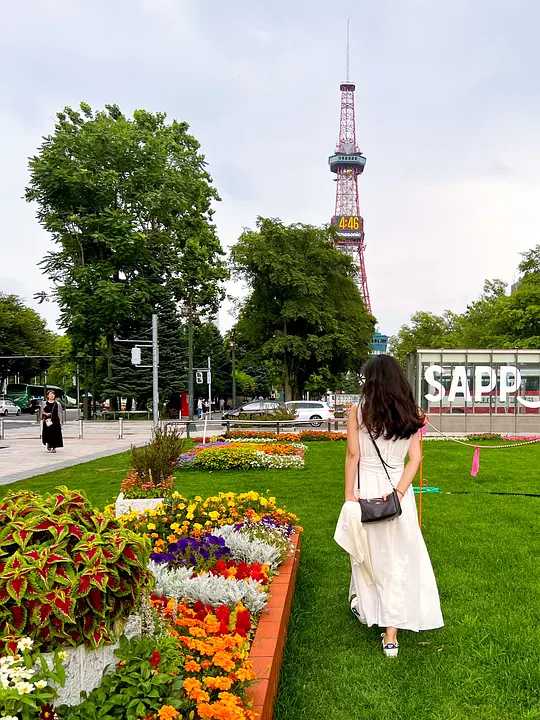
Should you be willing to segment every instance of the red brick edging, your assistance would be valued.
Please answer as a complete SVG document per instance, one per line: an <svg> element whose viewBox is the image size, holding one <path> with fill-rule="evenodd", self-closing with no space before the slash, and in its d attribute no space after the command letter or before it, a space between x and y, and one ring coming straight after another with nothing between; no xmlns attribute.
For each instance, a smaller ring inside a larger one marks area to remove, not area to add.
<svg viewBox="0 0 540 720"><path fill-rule="evenodd" d="M294 550L271 582L268 603L261 615L250 651L250 656L257 679L248 690L248 696L253 700L253 710L257 713L259 720L272 720L274 703L277 693L281 665L294 593L297 570L300 556L300 533L296 532L292 539Z"/></svg>

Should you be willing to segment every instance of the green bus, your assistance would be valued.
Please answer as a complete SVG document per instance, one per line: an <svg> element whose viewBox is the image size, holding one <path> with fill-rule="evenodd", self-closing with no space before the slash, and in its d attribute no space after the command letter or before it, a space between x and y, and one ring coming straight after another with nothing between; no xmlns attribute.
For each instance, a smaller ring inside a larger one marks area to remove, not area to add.
<svg viewBox="0 0 540 720"><path fill-rule="evenodd" d="M64 392L61 388L51 385L38 385L23 383L8 383L5 394L7 398L11 400L20 408L22 412L28 412L35 413L39 408L41 403L44 399L45 393L52 389L55 393L58 401L63 404Z"/></svg>

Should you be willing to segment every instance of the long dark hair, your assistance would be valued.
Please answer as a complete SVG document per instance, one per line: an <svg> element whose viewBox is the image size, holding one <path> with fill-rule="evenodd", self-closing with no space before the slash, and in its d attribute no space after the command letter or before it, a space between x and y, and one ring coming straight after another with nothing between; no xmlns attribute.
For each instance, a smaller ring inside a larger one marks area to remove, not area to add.
<svg viewBox="0 0 540 720"><path fill-rule="evenodd" d="M419 430L424 424L424 416L418 408L414 399L411 387L398 363L392 356L382 354L371 357L364 366L363 373L365 378L363 390L363 398L361 408L363 423L375 438L382 435L387 439L398 439L409 438Z"/></svg>

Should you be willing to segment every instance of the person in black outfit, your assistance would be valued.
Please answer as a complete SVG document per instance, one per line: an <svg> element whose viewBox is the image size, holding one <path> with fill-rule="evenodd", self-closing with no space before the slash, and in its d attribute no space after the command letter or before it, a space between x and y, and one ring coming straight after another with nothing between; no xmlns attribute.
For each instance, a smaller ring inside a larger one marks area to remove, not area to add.
<svg viewBox="0 0 540 720"><path fill-rule="evenodd" d="M58 402L56 400L56 395L51 389L47 394L47 400L42 411L42 443L47 446L47 451L55 453L57 447L63 447L63 442Z"/></svg>

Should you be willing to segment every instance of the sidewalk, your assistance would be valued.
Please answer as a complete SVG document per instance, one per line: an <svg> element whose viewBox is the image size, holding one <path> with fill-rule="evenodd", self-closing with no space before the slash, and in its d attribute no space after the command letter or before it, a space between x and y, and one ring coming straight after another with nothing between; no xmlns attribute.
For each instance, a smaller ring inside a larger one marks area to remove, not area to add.
<svg viewBox="0 0 540 720"><path fill-rule="evenodd" d="M78 422L68 422L63 426L64 448L59 448L55 454L48 453L39 438L39 427L25 428L7 433L5 440L0 440L0 485L5 485L37 475L129 450L132 445L143 445L151 438L152 423L140 421L124 424L124 439L118 439L118 423L106 423L86 424L84 428L84 439L78 439Z"/></svg>

